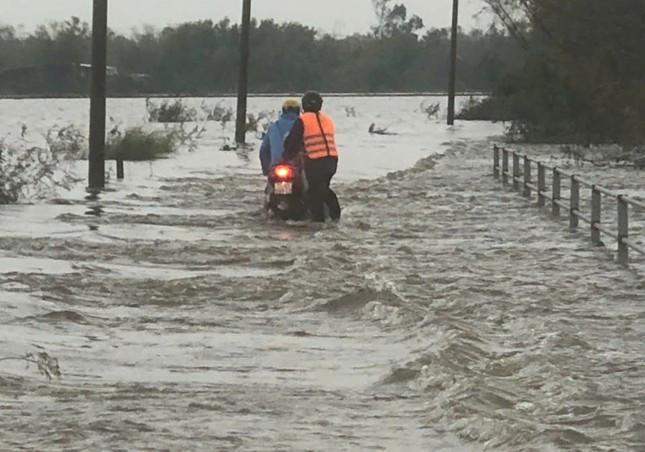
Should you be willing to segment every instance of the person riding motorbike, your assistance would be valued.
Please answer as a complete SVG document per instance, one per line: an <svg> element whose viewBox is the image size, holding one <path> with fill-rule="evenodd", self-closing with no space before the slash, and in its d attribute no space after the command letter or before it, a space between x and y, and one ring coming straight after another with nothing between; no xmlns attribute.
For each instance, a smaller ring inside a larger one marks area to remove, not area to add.
<svg viewBox="0 0 645 452"><path fill-rule="evenodd" d="M259 152L259 156L263 173L265 176L269 174L270 169L280 161L284 150L284 142L293 125L300 115L301 110L299 101L295 99L286 99L282 106L282 113L279 119L270 125L263 139Z"/></svg>
<svg viewBox="0 0 645 452"><path fill-rule="evenodd" d="M282 159L286 161L294 159L300 152L304 152L304 169L308 184L307 199L313 222L325 222L325 206L327 206L330 218L334 220L340 219L341 211L337 196L330 187L331 180L337 170L338 158L338 152L335 142L335 130L333 120L321 111L323 100L319 93L310 91L303 96L301 103L304 111L294 123L285 141Z"/></svg>

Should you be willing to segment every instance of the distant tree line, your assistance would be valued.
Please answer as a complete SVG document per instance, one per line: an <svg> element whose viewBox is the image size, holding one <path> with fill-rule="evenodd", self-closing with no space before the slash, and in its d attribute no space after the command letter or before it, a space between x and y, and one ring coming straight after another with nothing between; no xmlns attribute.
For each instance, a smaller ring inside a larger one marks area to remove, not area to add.
<svg viewBox="0 0 645 452"><path fill-rule="evenodd" d="M493 97L482 111L494 116L515 120L511 132L523 140L585 144L596 143L616 143L641 146L645 141L645 48L642 41L645 36L645 0L486 0L506 29L521 46L524 57L520 66L499 68L498 74L491 74L495 80Z"/></svg>
<svg viewBox="0 0 645 452"><path fill-rule="evenodd" d="M297 23L276 23L271 20L253 21L251 35L250 89L255 92L303 92L309 88L328 92L400 92L445 91L448 85L449 29L426 29L418 16L409 17L404 5L392 5L389 0L375 0L378 22L369 33L340 37L320 33L314 29ZM108 47L108 65L113 68L108 81L109 94L136 94L159 93L198 95L236 92L240 27L225 18L217 23L207 20L168 27L160 31L149 28L126 37L110 31ZM20 36L12 26L0 26L0 94L83 94L88 93L91 32L89 25L72 16L69 20L40 27L29 36ZM486 31L474 30L460 33L459 67L457 84L459 91L489 91L493 86L495 72L506 66L520 67L522 57L521 48L505 31L493 27Z"/></svg>

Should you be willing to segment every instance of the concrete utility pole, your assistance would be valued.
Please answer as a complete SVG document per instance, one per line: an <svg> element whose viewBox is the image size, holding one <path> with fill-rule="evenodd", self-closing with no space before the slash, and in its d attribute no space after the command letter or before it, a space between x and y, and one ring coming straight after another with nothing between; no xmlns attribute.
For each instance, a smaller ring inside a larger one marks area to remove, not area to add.
<svg viewBox="0 0 645 452"><path fill-rule="evenodd" d="M457 49L458 27L458 6L459 0L453 0L453 7L452 24L451 39L450 62L449 87L448 112L447 121L448 125L454 125L455 105L456 77Z"/></svg>
<svg viewBox="0 0 645 452"><path fill-rule="evenodd" d="M105 182L104 166L105 162L106 94L107 11L107 0L93 0L92 50L92 68L90 114L89 161L88 190L97 192L104 188Z"/></svg>
<svg viewBox="0 0 645 452"><path fill-rule="evenodd" d="M243 0L243 7L241 31L240 50L240 62L238 86L237 113L235 138L237 143L241 144L245 143L247 103L248 83L249 44L249 35L251 11L251 0Z"/></svg>

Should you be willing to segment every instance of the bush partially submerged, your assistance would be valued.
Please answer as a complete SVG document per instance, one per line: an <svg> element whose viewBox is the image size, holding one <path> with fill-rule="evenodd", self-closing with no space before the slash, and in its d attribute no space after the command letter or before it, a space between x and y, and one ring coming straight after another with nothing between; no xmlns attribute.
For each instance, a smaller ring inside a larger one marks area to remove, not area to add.
<svg viewBox="0 0 645 452"><path fill-rule="evenodd" d="M66 168L65 162L80 158L84 154L80 131L72 126L66 127L56 131L50 130L45 138L45 144L41 146L34 146L27 139L26 135L27 127L23 126L20 138L10 143L0 139L0 204L15 203L24 199L41 198L54 195L59 188L70 189L72 185L80 180L74 174L71 168Z"/></svg>
<svg viewBox="0 0 645 452"><path fill-rule="evenodd" d="M50 129L44 137L44 144L39 146L33 144L29 139L27 126L23 125L18 139L10 142L5 139L0 139L0 204L16 203L21 201L55 196L58 188L69 190L74 184L84 180L75 175L74 161L88 158L86 138L80 130L72 125L62 128ZM109 133L106 142L106 159L130 161L147 161L166 158L183 146L192 152L197 146L197 141L206 129L197 125L192 130L186 130L183 125L166 126L163 130L147 131L142 127L128 128L122 133L116 125Z"/></svg>
<svg viewBox="0 0 645 452"><path fill-rule="evenodd" d="M260 111L257 116L251 113L247 114L246 129L247 132L257 132L261 129L264 133L268 129L273 119L273 113L269 111Z"/></svg>
<svg viewBox="0 0 645 452"><path fill-rule="evenodd" d="M148 122L169 123L180 123L196 121L197 119L197 114L196 110L186 105L182 100L178 99L174 101L162 101L160 105L155 104L148 97L146 100L146 109L148 113Z"/></svg>
<svg viewBox="0 0 645 452"><path fill-rule="evenodd" d="M456 115L456 119L474 121L510 121L515 119L509 107L502 98L496 97L489 97L481 99L477 99L471 96L463 107Z"/></svg>
<svg viewBox="0 0 645 452"><path fill-rule="evenodd" d="M154 131L148 132L139 127L127 129L124 133L118 131L111 134L106 143L106 160L113 160L136 161L145 161L166 158L171 154L176 151L174 140L172 135L163 131Z"/></svg>
<svg viewBox="0 0 645 452"><path fill-rule="evenodd" d="M224 107L220 101L213 107L209 107L204 102L201 106L202 110L206 116L206 121L213 121L220 122L223 127L234 118L234 110L230 107Z"/></svg>
<svg viewBox="0 0 645 452"><path fill-rule="evenodd" d="M123 133L116 127L111 131L106 143L106 159L111 160L136 161L148 161L166 158L178 150L180 146L185 145L191 150L196 149L196 140L205 130L197 126L188 132L182 127L167 128L163 130L147 131L140 127L126 129Z"/></svg>
<svg viewBox="0 0 645 452"><path fill-rule="evenodd" d="M439 103L435 103L425 104L425 102L423 102L420 107L422 112L426 114L427 118L430 119L437 117L440 110L440 105Z"/></svg>
<svg viewBox="0 0 645 452"><path fill-rule="evenodd" d="M80 159L87 158L87 149L84 135L75 125L69 125L58 130L50 129L47 134L46 140L54 155L64 156L65 159ZM22 126L25 128L26 131L26 126Z"/></svg>

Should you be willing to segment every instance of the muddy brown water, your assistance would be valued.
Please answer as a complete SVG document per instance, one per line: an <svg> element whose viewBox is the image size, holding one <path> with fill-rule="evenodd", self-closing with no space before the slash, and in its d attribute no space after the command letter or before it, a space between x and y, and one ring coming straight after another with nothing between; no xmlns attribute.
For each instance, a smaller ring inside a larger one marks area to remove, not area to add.
<svg viewBox="0 0 645 452"><path fill-rule="evenodd" d="M128 179L94 202L76 192L28 205L0 207L0 357L44 350L59 360L63 378L49 381L23 362L0 362L0 450L525 450L643 450L645 446L645 325L643 264L638 259L628 270L614 264L610 248L591 248L584 231L573 232L491 178L489 135L500 129L478 123L450 130L415 113L419 99L398 99L412 123L395 137L357 135L373 117L359 117L338 139L377 150L374 158L350 156L335 185L344 208L342 222L326 226L268 221L260 210L262 182L254 155L214 154L206 149L218 141L218 128L203 139L202 150L153 165L130 165ZM642 190L638 173L617 169L594 175L636 192ZM381 151L394 147L407 156L389 174ZM385 101L358 99L359 112L382 104L382 120L396 121ZM73 104L60 116L74 120L79 104ZM420 149L433 132L433 149ZM126 100L112 108L125 110ZM337 99L338 117L344 104Z"/></svg>

